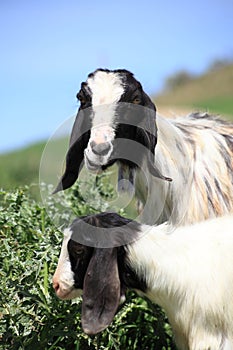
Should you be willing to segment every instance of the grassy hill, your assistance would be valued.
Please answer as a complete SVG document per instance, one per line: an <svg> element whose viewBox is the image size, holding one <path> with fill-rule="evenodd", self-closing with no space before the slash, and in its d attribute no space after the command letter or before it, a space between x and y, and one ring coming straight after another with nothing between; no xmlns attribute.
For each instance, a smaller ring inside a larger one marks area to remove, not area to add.
<svg viewBox="0 0 233 350"><path fill-rule="evenodd" d="M40 198L39 193L39 181L47 183L57 184L58 178L61 174L61 165L65 157L67 149L68 137L64 137L62 138L54 139L49 142L41 142L33 144L27 147L15 151L0 155L0 188L7 190L21 186L30 185L30 191L33 196L38 199Z"/></svg>
<svg viewBox="0 0 233 350"><path fill-rule="evenodd" d="M33 183L38 183L39 169L40 162L41 156L46 142L41 142L29 146L25 148L8 153L0 155L0 170L1 168L0 177L0 188L8 189L16 187L22 185L27 185Z"/></svg>
<svg viewBox="0 0 233 350"><path fill-rule="evenodd" d="M165 90L156 96L153 96L159 111L159 107L169 106L183 108L191 110L201 110L221 114L228 116L233 116L233 64L226 64L215 69L211 69L202 75L188 79L181 84L178 84L170 89Z"/></svg>
<svg viewBox="0 0 233 350"><path fill-rule="evenodd" d="M86 349L93 350L97 348L116 349L119 344L119 349L174 349L172 342L171 331L160 309L144 300L129 294L128 301L116 316L110 328L96 337L89 338L82 333L80 319L81 303L58 302L52 290L51 279L56 267L61 236L53 221L57 214L68 210L66 198L53 196L46 207L42 206L23 190L16 189L15 191L0 191L0 199L1 205L0 216L3 244L0 254L2 263L1 286L1 296L4 307L0 312L0 342L13 350L21 348L28 349ZM169 106L179 110L201 109L233 116L233 65L207 72L204 76L194 78L155 97L156 104L159 112ZM46 146L46 142L41 142L16 151L0 155L0 187L6 190L23 185L36 184L31 188L34 195L38 200L38 191L39 174L41 167L44 176L50 180L56 182L54 174L58 174L57 169L67 148L67 139L58 139ZM107 198L113 194L109 189L109 179L105 184L97 183L98 188L92 186L88 193L88 200L82 199L72 192L68 192L69 202L84 215L93 211L92 198L95 202L100 199L99 204L105 208Z"/></svg>
<svg viewBox="0 0 233 350"><path fill-rule="evenodd" d="M154 97L155 102L159 112L166 115L165 110L182 111L189 112L199 110L208 111L228 116L233 118L233 64L228 64L215 69L211 69L201 76L191 78L178 85L166 90ZM40 142L23 149L0 155L0 188L7 189L21 185L28 185L32 183L38 184L39 178L39 171L40 163L43 151L46 144L45 142ZM52 153L54 148L50 147L50 159L47 163L49 164L48 171L54 179L54 168L57 169L58 163L61 159L55 159L54 155L66 151L67 147L62 140L59 144L55 143L54 145L56 152Z"/></svg>

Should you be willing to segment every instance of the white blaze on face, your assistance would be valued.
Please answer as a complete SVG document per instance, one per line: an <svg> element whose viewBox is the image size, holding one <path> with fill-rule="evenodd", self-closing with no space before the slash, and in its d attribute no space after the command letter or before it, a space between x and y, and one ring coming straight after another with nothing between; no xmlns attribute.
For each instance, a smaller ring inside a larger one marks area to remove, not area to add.
<svg viewBox="0 0 233 350"><path fill-rule="evenodd" d="M110 126L104 123L97 126L93 126L91 130L91 134L90 139L95 141L96 144L99 144L107 142L111 142L114 138L115 134L114 129Z"/></svg>
<svg viewBox="0 0 233 350"><path fill-rule="evenodd" d="M92 77L88 78L87 83L92 93L92 102L93 116L91 134L88 146L85 155L92 163L96 164L96 168L97 167L106 163L112 151L112 148L109 149L109 153L103 157L102 156L92 152L91 144L93 140L95 144L102 144L107 142L111 142L115 136L114 123L116 104L120 99L124 91L124 87L119 74L111 72L97 71ZM86 160L86 164L88 167L88 163Z"/></svg>
<svg viewBox="0 0 233 350"><path fill-rule="evenodd" d="M71 268L71 265L68 252L67 245L70 239L72 232L69 228L64 231L64 237L59 258L57 268L53 277L53 285L55 289L57 296L61 299L72 299L77 297L81 295L81 290L75 289L74 286L74 274Z"/></svg>
<svg viewBox="0 0 233 350"><path fill-rule="evenodd" d="M119 74L111 72L97 71L92 77L88 78L87 83L92 93L92 106L94 107L102 105L117 103L124 91L123 84Z"/></svg>

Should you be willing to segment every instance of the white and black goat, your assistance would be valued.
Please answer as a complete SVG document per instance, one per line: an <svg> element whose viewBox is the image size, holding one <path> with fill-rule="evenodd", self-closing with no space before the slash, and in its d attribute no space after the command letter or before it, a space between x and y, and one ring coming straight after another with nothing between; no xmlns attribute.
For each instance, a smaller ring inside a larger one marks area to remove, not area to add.
<svg viewBox="0 0 233 350"><path fill-rule="evenodd" d="M207 114L192 114L184 118L169 120L156 116L156 107L131 72L124 70L115 70L99 69L89 75L86 82L81 83L81 89L77 95L81 104L72 131L69 148L66 159L66 170L60 182L54 192L69 188L77 179L84 162L87 169L96 171L104 169L116 162L119 168L119 189L124 191L134 187L136 196L145 207L139 221L149 224L160 223L169 220L176 225L188 224L232 212L233 206L233 125L229 123Z"/></svg>
<svg viewBox="0 0 233 350"><path fill-rule="evenodd" d="M113 213L102 213L75 220L69 229L65 230L64 239L56 272L53 279L53 283L57 296L63 299L71 299L80 295L83 289L82 320L82 325L85 332L89 334L95 334L101 331L111 323L126 288L133 288L164 308L173 330L176 343L179 349L186 350L233 350L233 217L227 216L208 220L189 226L180 227L171 233L171 226L165 223L158 226L151 226L140 224ZM88 247L79 243L85 238L89 244L97 235L102 234L99 228L107 229L112 247L108 248L100 248ZM123 235L132 238L131 243L124 246L119 246L124 240ZM95 237L92 231L93 226L97 230Z"/></svg>

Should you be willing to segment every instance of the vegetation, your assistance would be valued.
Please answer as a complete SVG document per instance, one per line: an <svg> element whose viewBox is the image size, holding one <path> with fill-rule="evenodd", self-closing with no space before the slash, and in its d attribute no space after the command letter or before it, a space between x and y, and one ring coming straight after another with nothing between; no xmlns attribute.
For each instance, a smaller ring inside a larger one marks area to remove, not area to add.
<svg viewBox="0 0 233 350"><path fill-rule="evenodd" d="M18 186L30 184L34 183L38 184L38 178L40 161L41 157L45 144L44 142L41 142L16 151L0 155L0 170L1 168L0 177L0 188L8 189L17 188ZM33 188L30 189L33 191Z"/></svg>
<svg viewBox="0 0 233 350"><path fill-rule="evenodd" d="M80 321L81 307L81 298L74 301L61 301L56 298L51 285L51 279L56 267L62 238L62 228L71 222L71 216L83 215L108 209L108 199L114 199L113 185L102 175L94 185L89 180L84 184L85 190L88 194L88 201L83 198L81 189L82 183L63 193L53 196L48 195L46 202L40 204L40 196L38 187L40 163L45 144L42 142L18 151L0 155L0 223L1 248L0 253L0 350L15 350L55 350L117 349L121 350L142 349L146 350L161 349L174 349L171 330L163 313L158 307L130 292L126 303L121 308L115 317L113 324L105 331L94 337L89 337L82 332ZM207 73L197 78L184 71L180 72L167 79L165 92L155 97L157 107L170 106L184 107L188 110L198 109L233 116L233 63L219 61L212 65ZM54 168L57 161L51 148L52 157L46 164L47 178L54 177ZM134 203L124 211L120 211L123 215L127 212L127 216L133 216ZM64 139L53 145L56 150L64 149ZM45 197L49 189L45 187ZM30 183L30 187L21 187ZM116 175L111 175L111 180Z"/></svg>
<svg viewBox="0 0 233 350"><path fill-rule="evenodd" d="M121 308L115 317L114 321L108 329L94 337L89 337L82 332L80 321L81 309L81 298L74 301L61 301L57 299L51 285L52 276L55 270L62 239L61 227L55 226L55 216L63 215L63 225L67 226L70 220L67 214L67 205L75 206L75 216L106 209L106 196L112 195L111 187L103 186L100 180L94 190L93 185L89 184L90 202L95 198L99 198L94 208L83 200L78 186L67 194L61 194L48 198L49 206L41 205L30 197L28 188L19 188L13 191L0 191L0 236L1 240L0 261L0 286L1 292L0 315L0 350L38 350L101 349L120 349L124 350L139 349L173 349L171 330L163 313L158 307L132 293L128 294L127 301Z"/></svg>
<svg viewBox="0 0 233 350"><path fill-rule="evenodd" d="M193 80L194 77L191 74L184 70L183 70L181 71L180 71L174 75L171 76L166 79L165 84L165 90L167 91L171 91L176 88L184 85Z"/></svg>
<svg viewBox="0 0 233 350"><path fill-rule="evenodd" d="M188 72L184 71L178 72L172 76L167 78L165 85L165 89L158 95L154 97L155 102L159 112L167 107L181 110L183 109L188 112L194 110L211 111L209 112L221 114L233 119L233 63L223 60L217 60L212 64L207 72L200 76L194 76ZM0 187L7 189L17 188L17 186L34 183L38 183L38 177L41 157L46 143L41 142L23 149L5 154L0 155ZM33 193L35 198L39 199L39 195L35 188L29 188ZM54 144L55 149L64 149L64 140L60 145ZM53 169L51 169L52 174L54 175Z"/></svg>
<svg viewBox="0 0 233 350"><path fill-rule="evenodd" d="M209 112L222 114L233 118L233 63L225 61L217 61L212 64L209 70L201 76L194 76L187 72L183 71L177 73L167 79L164 90L154 98L158 107L158 112L160 107L164 106L185 108L187 110L198 110L209 111Z"/></svg>

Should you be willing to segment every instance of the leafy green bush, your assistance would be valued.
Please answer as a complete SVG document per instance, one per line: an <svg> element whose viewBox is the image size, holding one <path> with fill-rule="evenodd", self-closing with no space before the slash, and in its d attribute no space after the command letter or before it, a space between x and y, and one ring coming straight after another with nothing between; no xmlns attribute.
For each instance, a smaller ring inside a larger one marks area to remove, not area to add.
<svg viewBox="0 0 233 350"><path fill-rule="evenodd" d="M46 208L30 197L27 187L10 192L0 191L0 235L1 239L0 264L0 349L50 350L89 349L145 349L173 349L171 331L166 319L158 307L145 300L138 297L133 293L129 293L127 301L119 311L110 327L100 334L94 337L89 337L82 332L80 320L81 308L81 298L74 301L61 301L56 297L51 284L52 276L55 270L62 240L62 233L54 224L52 218L62 213L60 209L64 208L64 222L69 221L69 216L66 217L67 201L75 204L75 214L82 215L102 209L105 202L99 202L97 208L86 204L79 192L79 186L71 192L56 198L49 198L49 204ZM111 195L111 190L98 184L96 191L101 190L102 197ZM60 207L56 206L59 200Z"/></svg>

